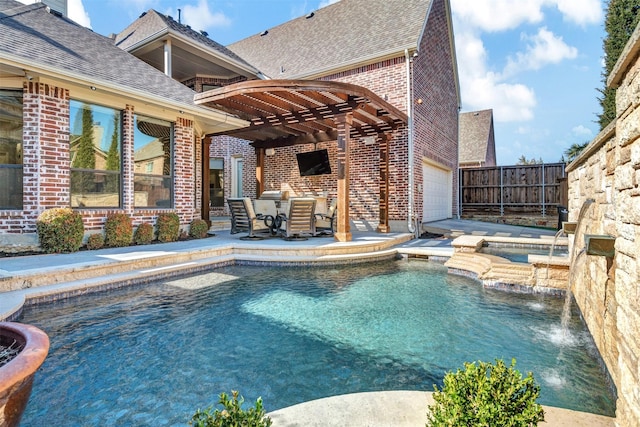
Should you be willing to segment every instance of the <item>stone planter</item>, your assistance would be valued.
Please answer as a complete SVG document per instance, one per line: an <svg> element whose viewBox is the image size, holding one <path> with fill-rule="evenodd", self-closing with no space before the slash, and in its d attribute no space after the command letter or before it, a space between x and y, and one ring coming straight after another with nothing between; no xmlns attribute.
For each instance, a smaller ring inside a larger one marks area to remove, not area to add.
<svg viewBox="0 0 640 427"><path fill-rule="evenodd" d="M6 347L12 345L15 341L21 350L17 355L6 364L0 368L0 427L13 427L18 425L31 393L34 376L38 368L42 365L49 351L49 338L44 332L34 326L12 322L0 322L0 343Z"/></svg>

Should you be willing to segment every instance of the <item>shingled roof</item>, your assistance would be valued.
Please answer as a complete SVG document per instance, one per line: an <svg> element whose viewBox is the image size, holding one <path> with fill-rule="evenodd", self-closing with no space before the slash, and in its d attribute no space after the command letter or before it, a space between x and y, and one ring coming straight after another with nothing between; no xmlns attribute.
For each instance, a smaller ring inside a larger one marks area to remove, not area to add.
<svg viewBox="0 0 640 427"><path fill-rule="evenodd" d="M311 78L359 64L366 64L382 58L395 56L407 49L411 51L417 48L431 0L342 0L307 15L290 21L230 45L230 49L249 62L270 78L279 79Z"/></svg>
<svg viewBox="0 0 640 427"><path fill-rule="evenodd" d="M160 13L152 9L142 15L125 29L115 36L115 44L122 49L129 51L137 45L146 43L149 40L166 34L170 32L174 34L190 40L199 44L210 52L227 59L241 64L250 69L254 69L251 65L231 50L209 38L205 33L194 30L190 26L179 23L171 17ZM256 74L259 71L254 70Z"/></svg>
<svg viewBox="0 0 640 427"><path fill-rule="evenodd" d="M11 0L0 0L0 62L12 67L38 71L44 74L79 81L86 81L95 86L118 87L140 96L165 99L167 103L171 103L214 112L194 105L195 92L130 54L115 46L112 40L93 32L58 14L50 13L48 8L42 3L27 5Z"/></svg>
<svg viewBox="0 0 640 427"><path fill-rule="evenodd" d="M495 166L495 148L493 122L493 109L462 113L459 116L459 165L491 166Z"/></svg>

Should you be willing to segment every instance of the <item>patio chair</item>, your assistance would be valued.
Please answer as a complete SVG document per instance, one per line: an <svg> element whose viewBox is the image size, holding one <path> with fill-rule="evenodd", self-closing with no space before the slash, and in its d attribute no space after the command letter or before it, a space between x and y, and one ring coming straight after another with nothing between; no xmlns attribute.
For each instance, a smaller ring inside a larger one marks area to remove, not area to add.
<svg viewBox="0 0 640 427"><path fill-rule="evenodd" d="M291 198L289 201L289 210L288 215L283 215L282 218L283 233L286 240L305 240L308 238L302 235L307 234L312 236L316 234L315 223L315 208L316 200L313 198Z"/></svg>
<svg viewBox="0 0 640 427"><path fill-rule="evenodd" d="M335 220L337 212L337 198L334 198L331 203L328 209L328 213L316 213L315 216L316 237L333 236L334 232Z"/></svg>
<svg viewBox="0 0 640 427"><path fill-rule="evenodd" d="M254 239L259 240L271 234L271 228L265 222L265 216L256 214L253 208L252 201L248 198L229 198L227 201L232 216L231 221L231 229L230 234L234 234L245 231L249 233L247 236L241 237L242 240Z"/></svg>

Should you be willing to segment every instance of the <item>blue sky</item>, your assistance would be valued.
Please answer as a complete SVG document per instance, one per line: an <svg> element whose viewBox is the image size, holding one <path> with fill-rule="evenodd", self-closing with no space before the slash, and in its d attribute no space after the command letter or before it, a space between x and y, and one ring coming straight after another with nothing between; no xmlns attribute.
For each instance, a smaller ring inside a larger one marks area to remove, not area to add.
<svg viewBox="0 0 640 427"><path fill-rule="evenodd" d="M515 164L520 156L556 163L571 144L589 141L598 134L597 116L601 109L597 99L602 85L602 42L604 35L604 0L450 0L452 7L463 112L492 108L494 112L497 160L500 165ZM206 30L211 38L225 45L257 33L324 6L337 0L68 0L69 17L103 35L120 32L144 11L152 8L177 18L181 8L181 21L197 30ZM26 3L34 0L20 0Z"/></svg>

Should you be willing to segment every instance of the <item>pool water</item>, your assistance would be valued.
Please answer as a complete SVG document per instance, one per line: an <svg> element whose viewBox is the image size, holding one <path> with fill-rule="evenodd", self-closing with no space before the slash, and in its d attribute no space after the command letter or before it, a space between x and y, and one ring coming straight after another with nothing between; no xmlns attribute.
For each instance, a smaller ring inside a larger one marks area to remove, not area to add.
<svg viewBox="0 0 640 427"><path fill-rule="evenodd" d="M478 252L499 256L507 259L513 262L528 263L528 254L537 255L549 256L550 248L544 247L512 247L496 245L489 245L481 248ZM566 246L555 247L553 254L555 256L568 256L568 252Z"/></svg>
<svg viewBox="0 0 640 427"><path fill-rule="evenodd" d="M36 377L33 393L23 417L23 426L87 426L138 425L185 426L195 410L217 403L219 393L238 389L249 405L261 396L268 411L319 398L346 393L383 390L433 390L433 384L441 385L445 371L460 369L466 361L516 358L519 371L532 371L542 390L539 403L613 416L615 399L598 362L596 349L578 314L574 312L568 333L559 328L563 299L486 290L468 278L448 275L445 268L435 263L407 260L337 267L226 267L209 273L26 308L20 321L45 329L51 340L51 352Z"/></svg>

